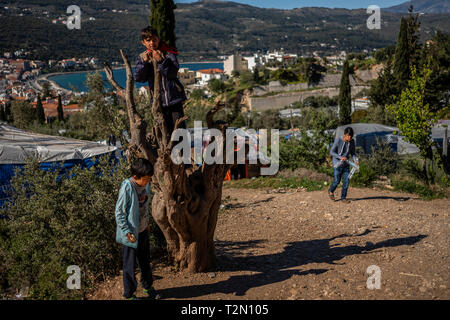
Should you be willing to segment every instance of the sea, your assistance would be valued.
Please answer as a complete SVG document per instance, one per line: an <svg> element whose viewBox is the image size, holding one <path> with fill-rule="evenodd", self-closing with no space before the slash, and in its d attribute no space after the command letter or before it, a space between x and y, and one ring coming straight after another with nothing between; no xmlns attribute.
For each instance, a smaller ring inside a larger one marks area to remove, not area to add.
<svg viewBox="0 0 450 320"><path fill-rule="evenodd" d="M48 79L54 81L61 87L65 89L74 91L83 92L89 91L85 84L86 79L88 73L92 73L92 71L89 72L71 73L57 75L48 77ZM193 71L203 70L204 69L217 68L223 70L224 66L223 62L200 62L198 63L181 63L179 68L187 68ZM126 72L125 68L112 70L117 83L123 87L127 86L126 85ZM102 76L104 80L106 88L111 89L111 87L105 75L104 71L99 72ZM148 84L144 83L135 82L135 87L139 88Z"/></svg>

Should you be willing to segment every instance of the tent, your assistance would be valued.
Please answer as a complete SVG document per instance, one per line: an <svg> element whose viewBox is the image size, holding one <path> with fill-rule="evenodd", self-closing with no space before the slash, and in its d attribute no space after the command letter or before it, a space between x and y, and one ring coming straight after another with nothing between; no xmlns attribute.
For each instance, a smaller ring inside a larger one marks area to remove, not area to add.
<svg viewBox="0 0 450 320"><path fill-rule="evenodd" d="M337 128L335 132L335 137L342 137L346 127L353 127L354 132L356 147L360 147L367 154L371 154L371 147L376 145L377 139L382 139L389 143L393 151L399 154L411 154L419 152L419 149L415 145L410 143L405 140L404 136L399 135L399 130L397 127L393 127L380 124L370 123L357 123L355 124L345 125ZM441 124L437 124L432 129L431 137L437 144L438 148L442 148L443 144L443 139L445 131L445 127ZM450 140L450 137L448 137L447 144Z"/></svg>
<svg viewBox="0 0 450 320"><path fill-rule="evenodd" d="M344 131L346 127L350 127L353 129L354 133L355 144L357 148L360 147L365 154L371 154L372 148L370 147L377 145L377 139L381 139L387 141L390 145L394 152L397 152L398 132L398 128L384 125L380 124L370 123L358 123L354 124L346 125L338 127L335 132L335 138L344 136Z"/></svg>
<svg viewBox="0 0 450 320"><path fill-rule="evenodd" d="M94 165L98 156L108 154L114 158L117 148L112 146L107 146L94 142L73 139L69 138L32 133L24 131L8 125L4 123L0 123L0 206L7 200L10 181L16 169L23 167L28 157L33 156L39 157L42 170L51 170L57 165L62 165L64 169L62 173L69 170L76 165L80 165L85 168L89 168Z"/></svg>

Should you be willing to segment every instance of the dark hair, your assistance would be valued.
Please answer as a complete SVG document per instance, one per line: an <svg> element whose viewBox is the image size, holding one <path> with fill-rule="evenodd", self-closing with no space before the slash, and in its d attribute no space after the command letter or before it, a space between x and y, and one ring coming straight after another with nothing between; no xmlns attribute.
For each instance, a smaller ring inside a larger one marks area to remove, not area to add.
<svg viewBox="0 0 450 320"><path fill-rule="evenodd" d="M153 36L155 36L159 37L156 29L150 26L147 26L147 27L141 30L141 34L142 40L144 40Z"/></svg>
<svg viewBox="0 0 450 320"><path fill-rule="evenodd" d="M354 133L353 129L350 127L346 127L344 131L344 135L347 134L351 136L352 138L354 134Z"/></svg>
<svg viewBox="0 0 450 320"><path fill-rule="evenodd" d="M152 166L150 162L146 159L142 158L138 158L132 162L130 170L132 176L136 176L140 178L144 176L152 176L154 171Z"/></svg>

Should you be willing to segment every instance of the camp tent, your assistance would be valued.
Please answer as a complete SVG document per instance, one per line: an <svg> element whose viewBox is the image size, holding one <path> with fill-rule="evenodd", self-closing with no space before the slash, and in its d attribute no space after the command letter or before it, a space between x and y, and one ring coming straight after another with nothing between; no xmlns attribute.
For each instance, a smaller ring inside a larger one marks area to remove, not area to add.
<svg viewBox="0 0 450 320"><path fill-rule="evenodd" d="M335 137L341 137L344 135L344 131L346 127L352 127L354 134L355 144L357 148L360 147L362 151L366 154L370 154L372 150L371 148L377 144L377 139L384 140L389 143L394 152L397 152L398 132L398 128L384 125L380 124L370 123L357 123L355 124L345 125L337 128L335 132Z"/></svg>
<svg viewBox="0 0 450 320"><path fill-rule="evenodd" d="M393 127L380 124L370 123L358 123L354 124L346 125L337 128L335 132L335 137L342 137L346 127L352 127L354 131L356 147L360 147L367 154L371 154L371 147L376 145L378 139L382 139L389 143L393 151L399 154L411 154L419 152L419 149L413 144L406 141L404 136L399 135L399 130L397 127ZM442 124L437 124L432 129L431 137L436 143L439 148L442 148L445 128ZM450 141L448 138L447 143Z"/></svg>
<svg viewBox="0 0 450 320"><path fill-rule="evenodd" d="M76 165L81 165L81 167L88 168L94 164L97 156L109 154L111 157L115 157L116 147L111 146L107 146L94 142L72 139L63 137L46 135L27 132L8 125L4 123L0 123L0 207L6 199L11 178L14 174L15 169L23 167L28 157L33 156L39 157L42 170L50 170L57 165L62 165L65 171L70 169Z"/></svg>

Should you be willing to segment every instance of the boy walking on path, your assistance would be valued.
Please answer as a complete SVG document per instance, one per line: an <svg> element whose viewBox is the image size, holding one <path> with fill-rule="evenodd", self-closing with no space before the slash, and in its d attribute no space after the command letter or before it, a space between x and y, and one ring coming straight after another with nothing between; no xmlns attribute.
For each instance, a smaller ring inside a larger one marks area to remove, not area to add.
<svg viewBox="0 0 450 320"><path fill-rule="evenodd" d="M351 155L356 164L358 163L358 159L355 152L355 142L353 138L354 133L352 127L346 127L344 131L344 136L336 138L330 152L332 159L334 180L328 192L331 200L335 202L334 193L335 190L339 184L342 178L343 183L341 197L341 201L345 203L349 203L350 201L346 199L349 182L349 168L348 157Z"/></svg>
<svg viewBox="0 0 450 320"><path fill-rule="evenodd" d="M116 234L116 241L123 245L123 278L124 292L123 296L127 299L132 300L136 300L135 292L137 288L137 283L135 273L136 261L140 269L141 275L141 284L144 289L144 293L148 294L150 298L156 298L156 293L153 287L153 279L150 264L150 257L148 213L150 193L151 192L149 183L154 169L148 160L140 158L134 161L131 166L131 177L123 181L121 187L115 209L115 217L117 225Z"/></svg>

